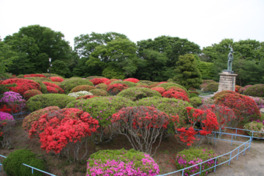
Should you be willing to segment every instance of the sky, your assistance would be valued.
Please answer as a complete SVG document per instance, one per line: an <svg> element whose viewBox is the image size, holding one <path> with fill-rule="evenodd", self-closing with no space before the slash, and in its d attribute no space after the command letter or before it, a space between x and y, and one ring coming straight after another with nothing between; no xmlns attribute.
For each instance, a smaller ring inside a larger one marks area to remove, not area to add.
<svg viewBox="0 0 264 176"><path fill-rule="evenodd" d="M174 37L184 38L199 45L201 48L217 43L226 38L230 38L235 41L253 39L262 42L264 41L264 0L0 0L0 35L3 40L8 35L18 32L20 28L36 24L50 28L55 31L58 31L64 34L65 40L69 41L71 46L74 46L74 37L84 34L114 32L125 34L131 41L136 42L141 40L152 39L164 35Z"/></svg>

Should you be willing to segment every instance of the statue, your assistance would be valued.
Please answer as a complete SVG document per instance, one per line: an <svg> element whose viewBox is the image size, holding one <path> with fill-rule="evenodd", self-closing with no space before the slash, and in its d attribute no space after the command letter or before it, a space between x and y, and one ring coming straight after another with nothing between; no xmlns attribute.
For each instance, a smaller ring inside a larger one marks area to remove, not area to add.
<svg viewBox="0 0 264 176"><path fill-rule="evenodd" d="M233 48L230 46L229 45L230 51L228 55L228 59L227 70L228 72L232 73L232 69L233 55Z"/></svg>

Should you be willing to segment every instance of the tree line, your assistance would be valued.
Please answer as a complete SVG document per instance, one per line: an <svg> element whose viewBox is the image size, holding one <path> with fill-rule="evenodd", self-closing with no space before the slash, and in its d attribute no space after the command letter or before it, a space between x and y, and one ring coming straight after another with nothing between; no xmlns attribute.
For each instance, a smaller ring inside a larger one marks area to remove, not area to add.
<svg viewBox="0 0 264 176"><path fill-rule="evenodd" d="M85 34L75 37L74 42L74 49L72 49L68 42L64 39L64 35L60 32L53 31L50 28L37 25L31 25L26 27L22 27L18 32L6 37L0 41L0 73L9 72L14 74L45 73L49 69L51 73L56 73L65 77L77 76L84 77L97 75L109 78L117 78L122 79L128 77L134 77L142 80L163 81L170 79L180 82L188 87L196 87L201 81L201 79L212 79L218 81L219 77L219 73L227 67L227 56L229 52L228 46L231 45L234 50L234 57L233 68L234 72L238 74L237 81L238 85L255 84L264 82L264 62L264 42L260 42L255 40L242 40L235 42L231 39L224 39L220 43L200 49L199 45L193 42L178 37L164 36L160 36L154 39L141 40L136 43L131 41L123 34L112 32L102 34L98 33ZM49 64L49 58L52 58L52 68Z"/></svg>

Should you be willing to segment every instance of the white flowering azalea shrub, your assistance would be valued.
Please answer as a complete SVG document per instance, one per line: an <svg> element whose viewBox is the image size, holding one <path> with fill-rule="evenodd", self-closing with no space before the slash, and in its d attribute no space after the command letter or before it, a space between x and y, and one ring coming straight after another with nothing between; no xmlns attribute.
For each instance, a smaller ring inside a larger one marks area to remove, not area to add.
<svg viewBox="0 0 264 176"><path fill-rule="evenodd" d="M94 95L90 92L86 91L80 91L76 92L70 93L67 95L73 97L77 98L81 96L90 95Z"/></svg>

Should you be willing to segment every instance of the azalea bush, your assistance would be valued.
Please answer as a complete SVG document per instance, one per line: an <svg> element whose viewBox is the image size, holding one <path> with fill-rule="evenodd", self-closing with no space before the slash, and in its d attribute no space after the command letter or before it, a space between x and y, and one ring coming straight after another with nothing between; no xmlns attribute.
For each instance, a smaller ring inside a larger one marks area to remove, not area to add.
<svg viewBox="0 0 264 176"><path fill-rule="evenodd" d="M109 84L110 82L108 81L111 81L107 78L94 78L90 80L93 84L93 85L97 85L101 83Z"/></svg>
<svg viewBox="0 0 264 176"><path fill-rule="evenodd" d="M54 82L63 82L65 80L61 77L56 76L54 77L50 77L49 79Z"/></svg>
<svg viewBox="0 0 264 176"><path fill-rule="evenodd" d="M128 86L124 84L117 83L115 84L110 84L107 89L107 92L111 95L116 95L123 90L128 88Z"/></svg>
<svg viewBox="0 0 264 176"><path fill-rule="evenodd" d="M183 100L188 102L190 101L187 94L179 91L177 91L173 89L169 89L169 90L164 92L162 95L163 97L170 98L174 98Z"/></svg>
<svg viewBox="0 0 264 176"><path fill-rule="evenodd" d="M99 126L98 121L91 117L90 114L79 109L73 108L65 108L60 110L50 112L43 115L36 121L34 121L29 131L29 137L38 137L40 140L42 150L43 148L48 153L52 151L57 154L64 150L65 153L72 153L71 157L74 157L74 160L79 160L79 149L83 142L87 144L88 140L86 138L96 131ZM86 147L86 152L83 154L81 159L85 158L88 153ZM70 156L65 155L69 158Z"/></svg>
<svg viewBox="0 0 264 176"><path fill-rule="evenodd" d="M23 120L22 126L25 131L29 131L33 122L37 121L41 116L45 114L50 112L59 110L60 108L56 106L51 106L41 109L35 111L26 116Z"/></svg>
<svg viewBox="0 0 264 176"><path fill-rule="evenodd" d="M116 80L118 81L112 81L110 84L110 85L115 84L123 84L129 87L135 87L136 85L137 84L129 81L122 81Z"/></svg>
<svg viewBox="0 0 264 176"><path fill-rule="evenodd" d="M11 136L10 138L11 134L15 131L13 129L15 125L15 121L12 115L8 113L0 111L0 143L2 148L6 148L13 147L12 144L13 142Z"/></svg>
<svg viewBox="0 0 264 176"><path fill-rule="evenodd" d="M11 110L7 112L14 113L20 112L24 110L26 104L24 103L26 102L20 94L12 91L7 91L9 92L5 92L0 100L0 108L4 108L2 107L6 106L4 107Z"/></svg>
<svg viewBox="0 0 264 176"><path fill-rule="evenodd" d="M23 95L25 91L32 89L42 90L41 89L40 84L32 80L25 79L19 78L11 78L13 79L8 79L1 82L1 84L6 85L14 84L17 86L11 87L6 87L11 91L16 92L21 94L22 95Z"/></svg>
<svg viewBox="0 0 264 176"><path fill-rule="evenodd" d="M64 90L59 86L53 83L49 82L42 82L46 85L48 93L64 93Z"/></svg>
<svg viewBox="0 0 264 176"><path fill-rule="evenodd" d="M207 149L195 148L191 148L189 149L185 149L177 154L174 160L175 161L175 165L178 171L179 170L187 167L194 166L185 170L184 173L185 176L194 175L192 174L199 173L200 171L200 165L195 166L192 165L195 165L204 161L206 161L206 162L202 164L202 170L205 170L215 165L215 159L211 159L217 156L216 155L214 152L214 151ZM214 169L210 169L198 175L203 176L208 175L208 173L213 172Z"/></svg>
<svg viewBox="0 0 264 176"><path fill-rule="evenodd" d="M258 97L251 97L256 103L258 107L258 109L264 108L264 100L262 98Z"/></svg>
<svg viewBox="0 0 264 176"><path fill-rule="evenodd" d="M264 127L263 122L252 121L254 122L250 122L244 125L244 129L251 130L249 131L248 132L247 130L248 135L256 137L263 138L264 136ZM256 132L250 132L250 131L258 131ZM257 133L260 132L262 133Z"/></svg>
<svg viewBox="0 0 264 176"><path fill-rule="evenodd" d="M49 106L57 106L60 108L64 108L70 102L76 100L74 99L76 98L72 97L62 94L41 94L30 98L26 103L28 109L32 112L37 110L42 109Z"/></svg>
<svg viewBox="0 0 264 176"><path fill-rule="evenodd" d="M27 176L32 175L32 169L21 164L25 163L29 165L42 170L46 170L47 169L46 164L47 163L36 154L28 150L24 149L19 149L21 150L16 150L10 153L7 158L3 161L3 167L6 174L14 176L16 175L23 176ZM36 170L34 170L34 176L43 176L44 174Z"/></svg>
<svg viewBox="0 0 264 176"><path fill-rule="evenodd" d="M133 82L134 83L138 83L140 81L138 79L134 78L128 78L123 80L124 81Z"/></svg>
<svg viewBox="0 0 264 176"><path fill-rule="evenodd" d="M218 93L213 97L215 101L215 104L226 106L233 110L236 116L241 123L242 121L245 123L252 119L260 119L261 115L257 105L253 99L247 96L231 91L223 91L219 93Z"/></svg>
<svg viewBox="0 0 264 176"><path fill-rule="evenodd" d="M42 77L46 78L46 76L42 74L28 74L24 75L24 78L29 77Z"/></svg>
<svg viewBox="0 0 264 176"><path fill-rule="evenodd" d="M42 92L38 90L34 89L30 90L28 90L24 92L23 97L27 100L32 97L36 95L42 94Z"/></svg>
<svg viewBox="0 0 264 176"><path fill-rule="evenodd" d="M95 87L95 88L105 90L107 90L108 86L104 83L99 83L101 84L97 84Z"/></svg>
<svg viewBox="0 0 264 176"><path fill-rule="evenodd" d="M98 130L98 135L95 135L94 142L98 143L106 141L111 140L112 136L112 125L111 121L112 115L113 114L119 111L121 108L129 106L135 106L134 102L126 98L120 97L94 97L94 98L83 100L82 99L73 101L68 104L66 108L77 108L81 109L86 112L87 112L94 118L99 121L100 128Z"/></svg>
<svg viewBox="0 0 264 176"><path fill-rule="evenodd" d="M102 89L93 89L89 91L91 93L96 96L108 96L109 95L107 91Z"/></svg>
<svg viewBox="0 0 264 176"><path fill-rule="evenodd" d="M209 83L201 90L204 92L217 92L218 90L219 83L215 82L211 82L213 83Z"/></svg>
<svg viewBox="0 0 264 176"><path fill-rule="evenodd" d="M264 97L264 84L255 84L257 85L253 85L247 88L243 91L243 94L256 97Z"/></svg>
<svg viewBox="0 0 264 176"><path fill-rule="evenodd" d="M81 85L77 86L70 90L72 91L70 91L71 93L74 92L85 91L89 91L93 89L95 89L95 87L94 86L86 85Z"/></svg>
<svg viewBox="0 0 264 176"><path fill-rule="evenodd" d="M86 79L80 78L71 78L66 80L65 79L62 83L61 81L61 88L64 89L65 93L69 93L73 88L79 85L86 85L93 86L93 83Z"/></svg>
<svg viewBox="0 0 264 176"><path fill-rule="evenodd" d="M101 150L91 155L87 162L87 170L86 175L92 175L90 176L97 175L131 175L150 176L154 176L159 174L159 167L158 165L150 155L132 149L130 150L126 150L122 149L120 150Z"/></svg>
<svg viewBox="0 0 264 176"><path fill-rule="evenodd" d="M162 87L166 89L167 91L169 87L177 87L182 89L186 91L184 92L187 92L187 89L183 86L179 84L175 83L168 82L170 83L165 82L161 82L156 86L158 87Z"/></svg>
<svg viewBox="0 0 264 176"><path fill-rule="evenodd" d="M165 92L166 90L162 87L154 87L150 89L153 90L157 91L161 94Z"/></svg>
<svg viewBox="0 0 264 176"><path fill-rule="evenodd" d="M150 88L136 87L132 87L127 89L117 94L119 95L116 96L119 96L131 99L131 100L136 101L140 99L148 97L152 97L156 96L157 97L161 97L160 93L157 92L157 91L149 89Z"/></svg>
<svg viewBox="0 0 264 176"><path fill-rule="evenodd" d="M202 99L201 97L193 97L191 98L190 99L190 104L194 105L193 106L193 107L197 107L196 108L203 104Z"/></svg>
<svg viewBox="0 0 264 176"><path fill-rule="evenodd" d="M67 95L73 97L77 98L81 96L90 95L90 96L93 95L91 92L85 91L79 91L77 92L70 93Z"/></svg>
<svg viewBox="0 0 264 176"><path fill-rule="evenodd" d="M162 138L162 136L167 127L169 123L169 116L165 113L160 111L153 107L147 106L140 106L138 107L127 107L123 108L116 113L112 115L112 122L114 127L118 133L126 136L134 149L151 154L155 153L157 148L158 148ZM153 150L153 145L157 140L158 144Z"/></svg>
<svg viewBox="0 0 264 176"><path fill-rule="evenodd" d="M88 99L93 98L98 96L90 95L83 95L85 96L81 96L77 97L77 100L82 99Z"/></svg>

